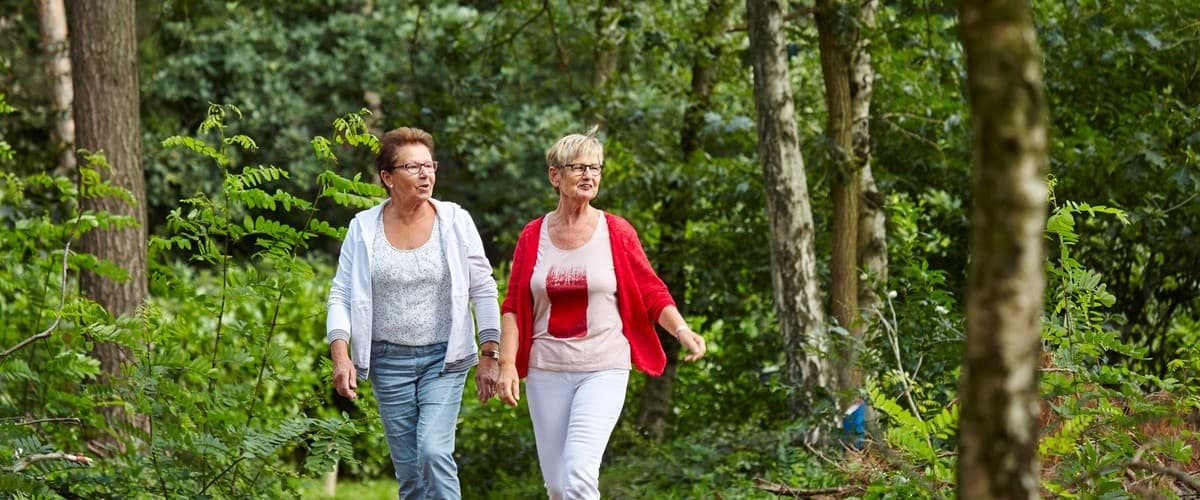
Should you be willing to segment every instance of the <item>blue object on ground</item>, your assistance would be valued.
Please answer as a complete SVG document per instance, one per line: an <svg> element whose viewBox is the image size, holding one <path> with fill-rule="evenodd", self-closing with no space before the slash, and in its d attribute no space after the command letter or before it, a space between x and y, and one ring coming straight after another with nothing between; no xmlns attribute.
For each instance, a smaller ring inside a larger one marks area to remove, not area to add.
<svg viewBox="0 0 1200 500"><path fill-rule="evenodd" d="M861 449L865 435L865 422L867 406L864 400L860 399L847 409L843 417L842 424L843 432L845 441L856 449Z"/></svg>

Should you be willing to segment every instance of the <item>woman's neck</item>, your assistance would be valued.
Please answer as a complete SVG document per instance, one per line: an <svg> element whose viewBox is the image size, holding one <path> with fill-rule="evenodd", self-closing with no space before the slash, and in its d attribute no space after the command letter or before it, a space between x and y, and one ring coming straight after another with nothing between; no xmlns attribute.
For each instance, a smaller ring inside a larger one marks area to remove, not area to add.
<svg viewBox="0 0 1200 500"><path fill-rule="evenodd" d="M399 199L394 196L389 204L390 211L393 218L404 224L410 224L421 220L428 215L432 205L426 200L416 199Z"/></svg>
<svg viewBox="0 0 1200 500"><path fill-rule="evenodd" d="M557 223L572 226L588 220L595 210L588 202L576 203L560 199L557 208L553 213Z"/></svg>

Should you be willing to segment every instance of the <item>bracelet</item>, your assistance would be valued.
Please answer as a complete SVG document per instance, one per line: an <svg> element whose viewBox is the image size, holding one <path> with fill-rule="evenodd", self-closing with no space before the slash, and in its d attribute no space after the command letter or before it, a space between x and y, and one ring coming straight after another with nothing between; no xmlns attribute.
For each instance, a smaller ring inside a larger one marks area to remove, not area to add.
<svg viewBox="0 0 1200 500"><path fill-rule="evenodd" d="M500 357L500 353L498 349L490 349L486 350L482 350L481 355L492 358L498 360Z"/></svg>
<svg viewBox="0 0 1200 500"><path fill-rule="evenodd" d="M691 329L688 325L684 324L677 327L674 331L674 335L678 338L679 333L685 329L691 331Z"/></svg>

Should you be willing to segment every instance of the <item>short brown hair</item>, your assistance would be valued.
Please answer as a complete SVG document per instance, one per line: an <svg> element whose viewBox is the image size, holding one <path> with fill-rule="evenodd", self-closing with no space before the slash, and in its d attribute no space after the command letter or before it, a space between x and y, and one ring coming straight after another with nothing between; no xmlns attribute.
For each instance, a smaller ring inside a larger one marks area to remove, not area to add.
<svg viewBox="0 0 1200 500"><path fill-rule="evenodd" d="M434 151L434 141L432 135L422 129L409 127L400 127L387 132L381 137L379 151L375 160L377 171L381 172L392 167L395 159L396 150L404 146L412 144L420 144L426 146L432 155Z"/></svg>

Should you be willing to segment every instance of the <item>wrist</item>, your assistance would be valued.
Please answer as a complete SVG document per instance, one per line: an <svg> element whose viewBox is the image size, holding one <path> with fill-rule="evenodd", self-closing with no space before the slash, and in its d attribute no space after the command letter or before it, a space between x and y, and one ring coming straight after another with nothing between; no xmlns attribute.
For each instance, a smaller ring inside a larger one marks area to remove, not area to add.
<svg viewBox="0 0 1200 500"><path fill-rule="evenodd" d="M678 326L673 330L673 337L674 335L677 339L683 331L694 331L686 324Z"/></svg>
<svg viewBox="0 0 1200 500"><path fill-rule="evenodd" d="M500 350L497 348L483 348L480 352L481 359L486 358L499 361L500 357Z"/></svg>

